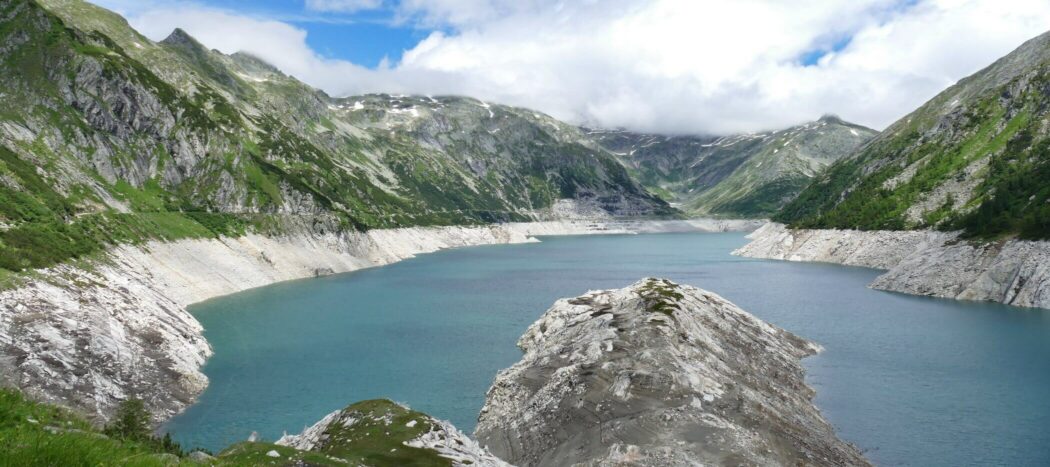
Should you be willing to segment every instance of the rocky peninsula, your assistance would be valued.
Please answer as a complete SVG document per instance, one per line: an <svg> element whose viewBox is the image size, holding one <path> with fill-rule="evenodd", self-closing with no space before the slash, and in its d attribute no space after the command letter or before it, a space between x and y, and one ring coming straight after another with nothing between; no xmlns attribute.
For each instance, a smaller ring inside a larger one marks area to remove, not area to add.
<svg viewBox="0 0 1050 467"><path fill-rule="evenodd" d="M479 443L504 460L522 466L611 465L865 465L869 464L855 447L838 439L811 400L815 392L804 383L804 372L799 360L820 350L819 346L762 321L715 294L662 279L647 278L623 289L591 292L576 298L558 300L517 342L524 353L522 360L498 374L489 392L475 433Z"/></svg>

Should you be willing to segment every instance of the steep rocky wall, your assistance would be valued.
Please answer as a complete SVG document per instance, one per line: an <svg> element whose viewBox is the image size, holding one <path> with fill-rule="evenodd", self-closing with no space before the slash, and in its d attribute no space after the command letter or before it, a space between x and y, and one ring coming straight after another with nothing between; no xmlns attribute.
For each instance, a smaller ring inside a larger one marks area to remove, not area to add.
<svg viewBox="0 0 1050 467"><path fill-rule="evenodd" d="M349 271L386 264L443 248L534 241L531 236L673 230L736 230L752 227L748 222L716 221L670 221L647 223L607 220L579 220L464 227L408 228L344 233L319 233L304 227L280 238L252 235L236 238L183 240L169 243L157 242L115 248L98 260L77 262L39 271L16 287L0 291L0 383L19 387L37 398L74 407L104 419L119 402L131 396L143 398L158 419L166 419L183 409L207 386L207 379L199 370L211 352L197 320L185 310L189 304L275 282Z"/></svg>
<svg viewBox="0 0 1050 467"><path fill-rule="evenodd" d="M751 242L733 253L740 256L793 261L815 261L867 267L888 270L873 282L872 288L912 294L969 300L992 301L1016 306L1050 308L1050 242L1010 240L983 243L960 240L957 233L916 231L791 230L781 224L769 223L749 235Z"/></svg>
<svg viewBox="0 0 1050 467"><path fill-rule="evenodd" d="M811 401L814 391L806 385L800 359L819 351L819 346L760 320L713 293L661 279L645 279L624 289L590 292L577 298L558 300L517 342L525 354L518 363L499 373L489 391L475 433L479 442L500 458L520 466L613 465L663 466L668 465L868 465L857 449L839 440Z"/></svg>

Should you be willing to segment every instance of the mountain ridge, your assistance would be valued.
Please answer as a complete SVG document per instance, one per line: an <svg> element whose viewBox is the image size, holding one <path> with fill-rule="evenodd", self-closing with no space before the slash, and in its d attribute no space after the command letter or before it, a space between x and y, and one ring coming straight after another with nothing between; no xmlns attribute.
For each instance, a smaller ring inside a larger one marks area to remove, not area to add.
<svg viewBox="0 0 1050 467"><path fill-rule="evenodd" d="M798 193L825 166L859 147L878 132L828 114L815 121L779 130L755 133L720 136L664 135L634 133L629 131L592 129L585 130L617 156L645 186L690 214L750 217L765 217L775 212Z"/></svg>

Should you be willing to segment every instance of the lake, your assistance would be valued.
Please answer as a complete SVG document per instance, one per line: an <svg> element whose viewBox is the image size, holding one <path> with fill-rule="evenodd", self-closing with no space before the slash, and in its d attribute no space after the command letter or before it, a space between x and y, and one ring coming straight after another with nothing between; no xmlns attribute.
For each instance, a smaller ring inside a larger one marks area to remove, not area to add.
<svg viewBox="0 0 1050 467"><path fill-rule="evenodd" d="M879 271L825 264L770 261L733 257L729 252L747 242L742 233L667 234L547 237L540 243L472 247L437 252L383 267L319 278L277 284L203 302L189 309L201 322L216 353L203 368L211 383L198 402L164 427L182 444L218 450L256 431L267 440L298 431L329 413L361 399L389 398L441 418L470 434L495 372L516 362L521 355L514 342L557 298L577 296L588 290L623 287L645 276L663 277L716 292L757 316L825 346L825 353L804 360L808 383L817 390L816 403L843 439L858 445L876 464L889 466L1050 465L1050 311L908 296L866 288Z"/></svg>

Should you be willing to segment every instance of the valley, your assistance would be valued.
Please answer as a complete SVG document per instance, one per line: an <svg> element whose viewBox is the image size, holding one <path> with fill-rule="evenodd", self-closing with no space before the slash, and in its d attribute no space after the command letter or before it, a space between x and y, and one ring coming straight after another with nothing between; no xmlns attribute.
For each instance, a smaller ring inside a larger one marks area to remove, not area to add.
<svg viewBox="0 0 1050 467"><path fill-rule="evenodd" d="M508 103L543 87L522 86L499 102L457 94L400 93L377 85L352 93L325 92L255 54L212 49L181 26L147 38L133 8L122 15L83 0L7 0L0 7L0 465L492 465L1040 465L1050 459L1045 430L1050 277L1050 31L950 85L880 131L833 115L763 118L726 114L727 124L686 125L663 116L593 105L572 112L533 95L550 113ZM772 99L787 116L808 113L782 102L795 80L760 91L760 75L711 87L684 78L668 88L691 89L717 105L721 91ZM852 48L849 40L819 53L778 59L777 74L796 68L815 76ZM405 50L400 65L351 70L354 77L418 72L430 49ZM451 23L419 43L438 48L470 36ZM837 91L875 106L858 83ZM432 18L404 13L397 20L425 29ZM638 99L634 89L609 88L604 98ZM461 52L441 66L468 63L473 51ZM438 84L457 75L427 75ZM323 67L339 61L317 54Z"/></svg>

